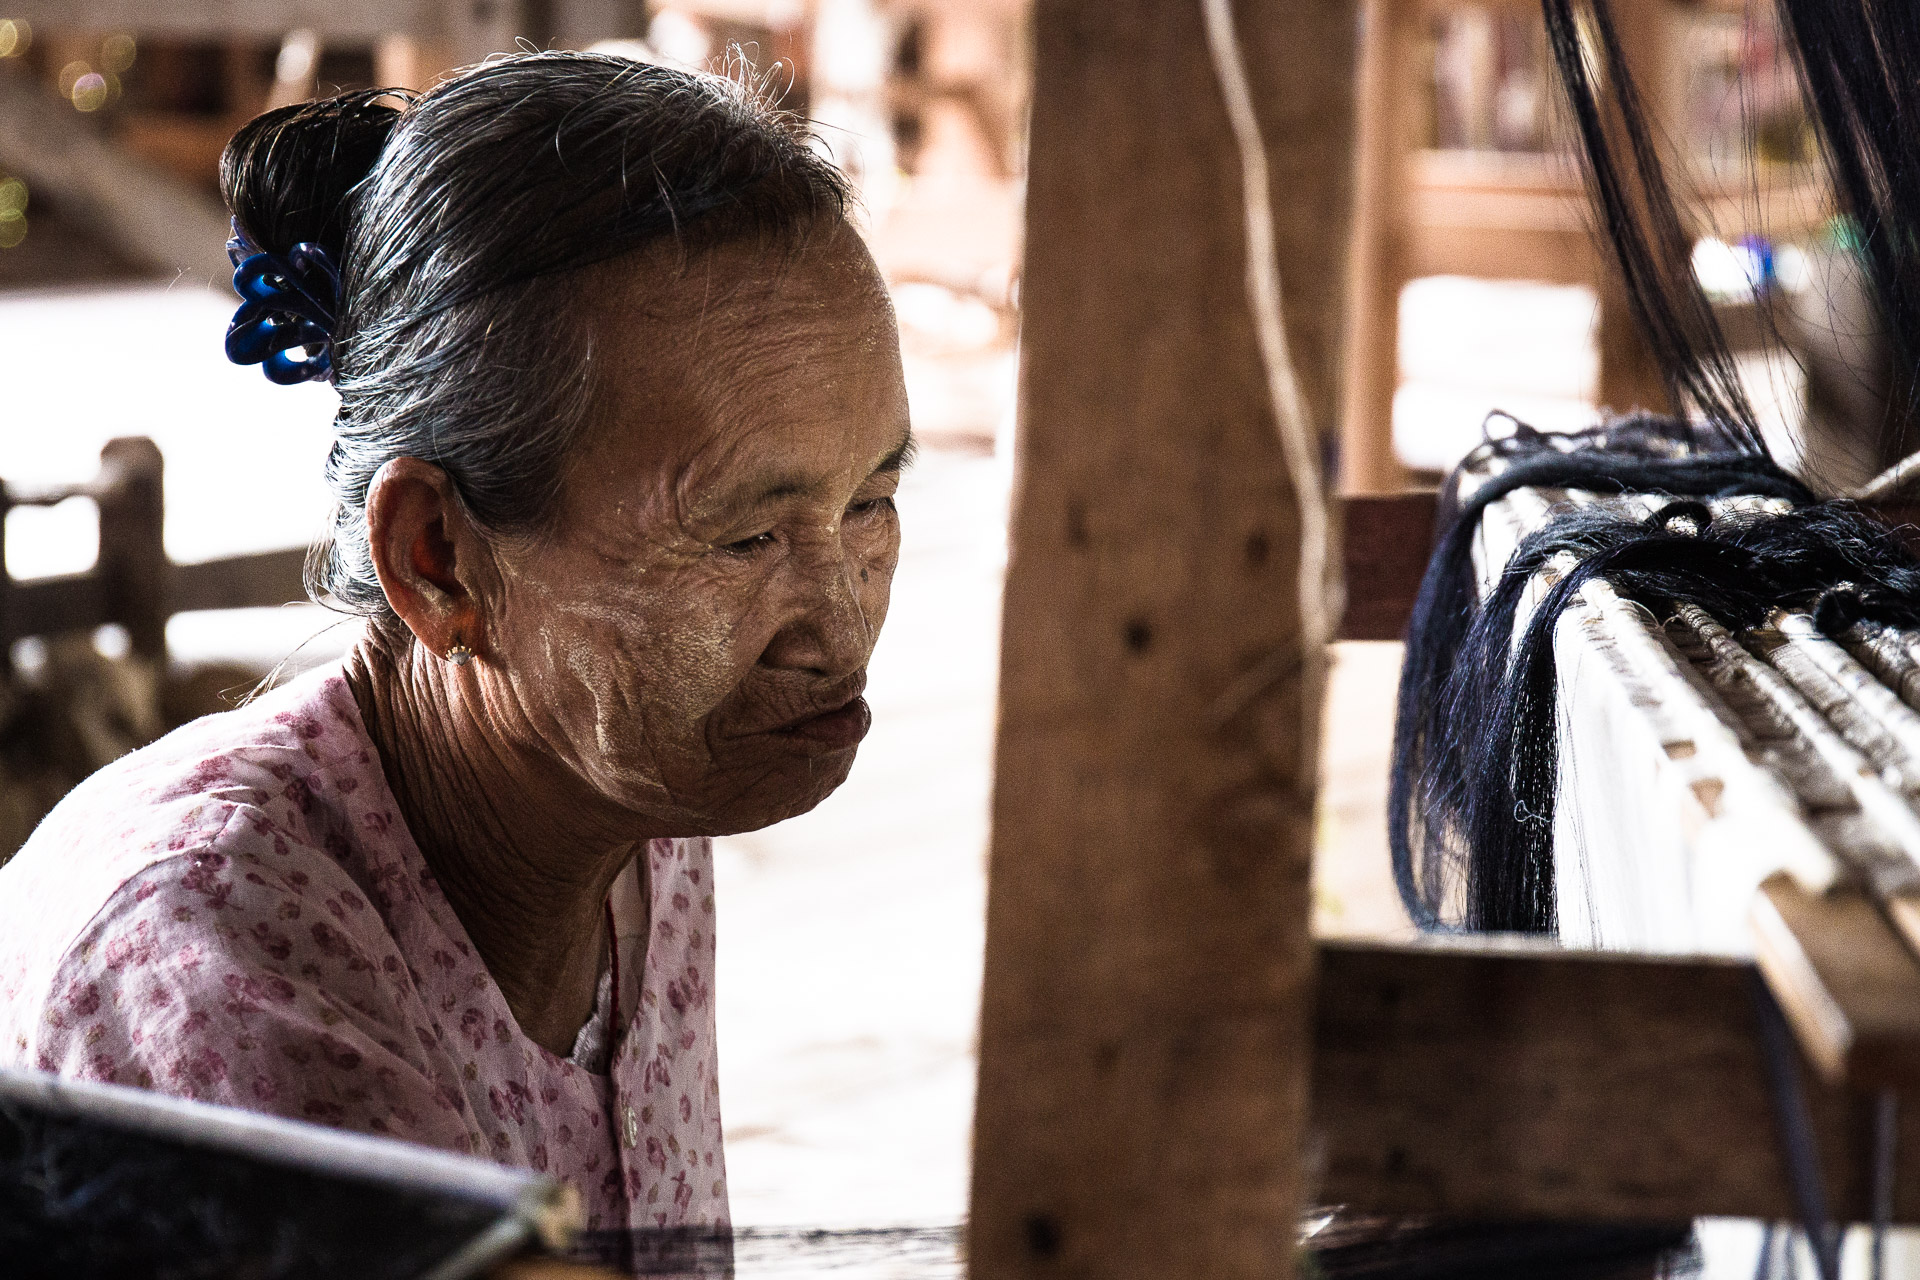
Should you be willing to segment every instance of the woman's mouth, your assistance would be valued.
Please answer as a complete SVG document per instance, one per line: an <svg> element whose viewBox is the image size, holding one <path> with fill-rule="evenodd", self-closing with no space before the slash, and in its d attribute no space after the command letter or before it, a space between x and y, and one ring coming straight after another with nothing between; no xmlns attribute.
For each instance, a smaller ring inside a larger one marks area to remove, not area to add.
<svg viewBox="0 0 1920 1280"><path fill-rule="evenodd" d="M856 695L843 705L789 724L773 731L775 736L817 745L828 750L840 750L854 747L864 738L871 725L871 712L863 696Z"/></svg>

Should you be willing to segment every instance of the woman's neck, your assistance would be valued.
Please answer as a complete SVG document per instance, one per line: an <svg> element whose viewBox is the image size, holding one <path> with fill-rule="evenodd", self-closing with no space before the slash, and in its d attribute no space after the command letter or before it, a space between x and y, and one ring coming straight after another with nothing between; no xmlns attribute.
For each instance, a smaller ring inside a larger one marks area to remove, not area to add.
<svg viewBox="0 0 1920 1280"><path fill-rule="evenodd" d="M509 715L473 700L442 662L410 640L384 637L375 626L349 653L345 674L408 829L526 1036L564 1058L594 1008L598 979L608 948L605 905L612 883L645 841L546 755L513 748Z"/></svg>

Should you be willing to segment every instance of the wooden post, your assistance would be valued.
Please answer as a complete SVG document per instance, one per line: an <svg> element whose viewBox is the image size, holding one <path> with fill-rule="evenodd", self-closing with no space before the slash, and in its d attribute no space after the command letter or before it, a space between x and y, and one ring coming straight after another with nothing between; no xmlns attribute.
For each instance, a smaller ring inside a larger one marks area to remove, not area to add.
<svg viewBox="0 0 1920 1280"><path fill-rule="evenodd" d="M1638 408L1663 413L1682 409L1671 404L1658 361L1632 314L1618 264L1601 239L1601 267L1598 282L1598 396L1601 406L1621 414ZM1670 38L1671 0L1613 0L1612 8L1616 30L1648 120L1657 137L1678 137L1682 135L1673 118L1670 64L1681 45ZM1625 163L1626 143L1623 135L1614 141ZM1678 181L1681 169L1670 165L1670 174Z"/></svg>
<svg viewBox="0 0 1920 1280"><path fill-rule="evenodd" d="M1338 486L1346 494L1395 492L1405 487L1408 476L1394 453L1391 412L1398 383L1398 302L1409 273L1409 242L1412 215L1411 168L1416 141L1412 134L1419 85L1415 57L1423 8L1409 0L1364 0L1358 81L1353 241L1349 267L1351 310L1346 340L1344 401Z"/></svg>
<svg viewBox="0 0 1920 1280"><path fill-rule="evenodd" d="M133 654L156 660L164 659L167 591L170 565L165 553L162 455L150 438L136 437L110 440L102 450L103 486L96 499L99 513L98 575L109 618L128 629Z"/></svg>
<svg viewBox="0 0 1920 1280"><path fill-rule="evenodd" d="M17 604L15 597L13 580L6 567L5 550L7 543L7 518L13 507L12 495L4 482L0 480L0 680L10 679L13 674L12 652Z"/></svg>
<svg viewBox="0 0 1920 1280"><path fill-rule="evenodd" d="M1249 313L1240 157L1207 51L1200 0L1041 0L1037 3L1017 484L1005 614L969 1260L975 1277L1288 1277L1297 1232L1312 997L1309 873L1316 751L1300 738L1299 525ZM1238 25L1269 159L1278 254L1295 365L1318 432L1332 431L1350 193L1355 6L1242 4ZM1222 698L1257 667L1280 674L1226 706Z"/></svg>

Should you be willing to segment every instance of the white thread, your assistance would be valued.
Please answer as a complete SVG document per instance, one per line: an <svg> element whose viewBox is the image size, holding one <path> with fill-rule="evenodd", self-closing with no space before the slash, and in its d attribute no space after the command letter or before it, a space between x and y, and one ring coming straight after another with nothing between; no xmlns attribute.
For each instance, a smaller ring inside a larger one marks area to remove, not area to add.
<svg viewBox="0 0 1920 1280"><path fill-rule="evenodd" d="M1906 457L1864 484L1841 496L1864 502L1884 501L1898 496L1913 484L1916 477L1920 477L1920 453Z"/></svg>
<svg viewBox="0 0 1920 1280"><path fill-rule="evenodd" d="M1200 0L1212 61L1242 164L1247 263L1246 286L1264 371L1286 464L1300 513L1299 603L1306 716L1304 744L1318 743L1320 698L1332 628L1328 579L1328 518L1317 448L1290 355L1284 323L1280 274L1274 237L1268 158L1258 121L1229 0Z"/></svg>

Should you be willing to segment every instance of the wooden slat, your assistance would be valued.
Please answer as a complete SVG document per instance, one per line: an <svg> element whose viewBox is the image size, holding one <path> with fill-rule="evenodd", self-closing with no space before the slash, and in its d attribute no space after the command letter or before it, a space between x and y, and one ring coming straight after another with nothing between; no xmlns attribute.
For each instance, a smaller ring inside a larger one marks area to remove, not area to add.
<svg viewBox="0 0 1920 1280"><path fill-rule="evenodd" d="M170 567L164 602L166 615L192 611L274 606L306 600L302 574L307 551L295 548ZM93 629L115 620L114 611L99 579L91 573L30 579L12 583L0 637L9 642L28 636Z"/></svg>
<svg viewBox="0 0 1920 1280"><path fill-rule="evenodd" d="M140 34L224 40L246 36L275 41L293 29L311 29L330 42L372 42L394 35L448 40L463 55L512 50L515 37L524 37L543 48L557 36L576 42L636 34L644 29L643 6L630 0L573 0L561 7L550 0L192 0L8 0L7 16L26 19L44 30L131 31ZM564 13L564 29L555 29L556 10Z"/></svg>
<svg viewBox="0 0 1920 1280"><path fill-rule="evenodd" d="M1309 1048L1309 874L1315 750L1299 734L1305 714L1297 618L1298 522L1247 305L1240 160L1209 59L1198 0L1039 0L1023 304L1021 423L1004 626L969 1260L974 1277L1082 1276L1283 1280L1290 1274ZM1344 253L1355 18L1353 3L1235 6L1270 159L1276 237L1295 363L1318 430L1332 431ZM1258 668L1275 674L1224 711L1221 698Z"/></svg>
<svg viewBox="0 0 1920 1280"><path fill-rule="evenodd" d="M1402 640L1430 556L1438 494L1432 490L1387 495L1354 495L1343 498L1343 553L1347 600L1338 635L1341 640Z"/></svg>
<svg viewBox="0 0 1920 1280"><path fill-rule="evenodd" d="M1321 948L1313 1109L1325 1159L1318 1199L1382 1213L1652 1221L1712 1214L1785 1220L1795 1214L1779 1150L1753 1002L1754 967L1733 960L1560 950L1550 944L1480 940L1389 946L1329 942ZM1869 1216L1870 1097L1826 1086L1810 1069L1805 1074L1833 1212L1851 1222ZM1901 1223L1920 1223L1920 1092L1902 1097L1895 1213Z"/></svg>
<svg viewBox="0 0 1920 1280"><path fill-rule="evenodd" d="M1804 1048L1826 1079L1860 1088L1920 1088L1920 964L1865 890L1842 888L1821 896L1808 893L1783 873L1767 880L1754 907L1757 960Z"/></svg>
<svg viewBox="0 0 1920 1280"><path fill-rule="evenodd" d="M171 567L164 605L166 615L192 611L271 606L306 600L302 576L307 551L296 548ZM28 636L94 629L115 619L115 612L98 577L90 573L31 579L12 583L0 635L7 643Z"/></svg>
<svg viewBox="0 0 1920 1280"><path fill-rule="evenodd" d="M1392 406L1398 382L1398 320L1400 291L1408 278L1411 225L1408 155L1417 144L1419 51L1426 36L1427 19L1405 0L1364 0L1358 71L1354 177L1353 247L1348 262L1350 314L1346 342L1338 483L1343 492L1380 492L1402 487L1406 477L1392 443Z"/></svg>
<svg viewBox="0 0 1920 1280"><path fill-rule="evenodd" d="M275 42L289 30L307 27L325 36L373 39L383 34L413 32L437 34L444 25L442 9L453 7L430 0L193 0L192 4L172 0L8 0L8 17L27 20L42 30L129 31L139 34L215 38L250 35Z"/></svg>
<svg viewBox="0 0 1920 1280"><path fill-rule="evenodd" d="M168 604L169 613L280 605L307 600L303 579L306 549L297 548L174 566Z"/></svg>
<svg viewBox="0 0 1920 1280"><path fill-rule="evenodd" d="M91 574L75 574L25 580L13 583L6 597L7 613L0 631L8 643L28 636L94 629L110 621L110 610L99 580Z"/></svg>

